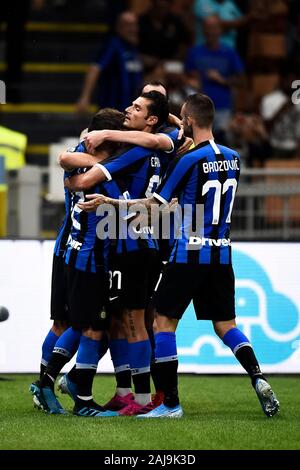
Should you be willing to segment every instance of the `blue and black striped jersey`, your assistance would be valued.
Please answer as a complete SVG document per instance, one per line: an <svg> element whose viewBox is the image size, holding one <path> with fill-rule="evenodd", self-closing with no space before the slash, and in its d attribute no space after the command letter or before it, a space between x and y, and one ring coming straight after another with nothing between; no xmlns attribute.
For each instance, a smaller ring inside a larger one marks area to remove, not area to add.
<svg viewBox="0 0 300 470"><path fill-rule="evenodd" d="M184 141L184 136L179 140L179 135L180 129L174 126L171 126L167 123L166 123L158 129L157 133L164 134L168 136L172 141L173 145L173 149L168 152L164 151L160 151L160 158L162 167L161 172L162 176L164 176L166 172L168 167L176 156L178 148L182 145ZM160 220L160 237L158 241L158 247L161 254L164 260L168 257L169 253L170 253L174 243L174 213L169 214L171 215L166 216L162 216ZM167 217L167 223L170 224L168 232L168 239L164 238L163 231L164 222L162 218Z"/></svg>
<svg viewBox="0 0 300 470"><path fill-rule="evenodd" d="M68 241L65 259L66 264L79 270L94 273L103 269L108 270L108 262L110 250L110 239L107 237L97 237L97 226L100 221L108 217L108 213L104 212L101 216L94 212L89 213L81 210L76 204L80 201L84 201L87 194L99 193L112 198L117 199L126 197L121 184L114 181L105 182L93 187L89 191L72 193L72 209L71 213L72 221L72 225Z"/></svg>
<svg viewBox="0 0 300 470"><path fill-rule="evenodd" d="M240 158L236 151L217 144L212 140L201 143L181 157L177 157L170 166L165 177L153 196L162 203L170 202L173 197L178 197L182 212L179 228L180 233L175 241L170 258L170 262L197 264L231 264L230 224L232 210L240 173Z"/></svg>
<svg viewBox="0 0 300 470"><path fill-rule="evenodd" d="M164 175L169 165L176 156L176 153L181 144L183 143L184 139L179 139L179 135L180 129L176 128L178 127L170 126L167 122L157 130L157 134L164 134L170 138L173 144L173 147L171 151L159 151L159 154L161 162L161 174Z"/></svg>
<svg viewBox="0 0 300 470"><path fill-rule="evenodd" d="M65 216L63 222L56 239L54 250L54 254L57 256L64 256L68 239L70 232L72 224L71 216L72 202L72 196L70 191L66 187L64 188L65 204ZM80 142L76 147L68 150L74 152L85 152L86 150L84 144L84 142ZM76 174L77 173L77 169L70 171L64 171L63 182L68 178Z"/></svg>
<svg viewBox="0 0 300 470"><path fill-rule="evenodd" d="M160 153L154 150L132 145L131 145L124 148L119 152L96 165L103 171L108 181L117 178L122 180L127 188L131 198L137 199L146 197L154 192L160 181L161 176L161 170Z"/></svg>
<svg viewBox="0 0 300 470"><path fill-rule="evenodd" d="M160 181L162 176L161 155L159 151L131 145L124 148L117 154L103 161L97 165L104 173L109 181L116 178L122 180L132 199L138 199L151 196L157 187ZM135 239L131 238L129 232L129 236L125 239L117 241L116 252L121 253L143 249L157 249L157 245L150 235L145 236Z"/></svg>
<svg viewBox="0 0 300 470"><path fill-rule="evenodd" d="M64 191L65 197L65 216L63 222L59 231L55 242L54 251L54 256L64 256L66 245L70 231L71 227L71 194L66 187ZM64 180L72 175L68 172L64 172Z"/></svg>

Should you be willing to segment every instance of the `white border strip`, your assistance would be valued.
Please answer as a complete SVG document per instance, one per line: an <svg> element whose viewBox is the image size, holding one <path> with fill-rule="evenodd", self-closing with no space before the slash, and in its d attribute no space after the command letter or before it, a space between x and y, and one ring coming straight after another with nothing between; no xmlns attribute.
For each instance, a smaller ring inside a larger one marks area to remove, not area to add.
<svg viewBox="0 0 300 470"><path fill-rule="evenodd" d="M110 181L112 180L112 177L110 173L107 169L106 167L99 163L98 163L93 166L95 166L101 170L104 174L109 182Z"/></svg>

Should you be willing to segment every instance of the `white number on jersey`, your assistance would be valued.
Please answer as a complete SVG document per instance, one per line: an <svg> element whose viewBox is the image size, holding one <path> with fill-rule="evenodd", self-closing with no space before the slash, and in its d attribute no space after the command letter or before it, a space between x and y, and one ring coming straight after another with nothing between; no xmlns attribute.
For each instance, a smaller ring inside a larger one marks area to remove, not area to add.
<svg viewBox="0 0 300 470"><path fill-rule="evenodd" d="M216 226L219 222L221 200L221 196L227 192L229 188L232 188L232 192L230 204L228 213L226 219L226 223L231 223L231 216L235 194L237 189L237 180L233 178L230 178L225 181L223 185L217 180L210 180L205 183L202 190L202 196L209 192L209 190L214 189L215 191L214 195L213 212L213 217L212 224Z"/></svg>

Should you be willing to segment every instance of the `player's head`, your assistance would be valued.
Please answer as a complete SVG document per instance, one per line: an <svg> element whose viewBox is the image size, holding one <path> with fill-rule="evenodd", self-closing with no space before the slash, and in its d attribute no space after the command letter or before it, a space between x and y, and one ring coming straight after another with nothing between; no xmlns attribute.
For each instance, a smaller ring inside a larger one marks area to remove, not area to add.
<svg viewBox="0 0 300 470"><path fill-rule="evenodd" d="M132 129L149 132L153 132L165 122L167 121L169 113L169 108L167 99L163 94L157 91L153 91L146 93L142 93L126 110L126 115L124 125L127 129Z"/></svg>
<svg viewBox="0 0 300 470"><path fill-rule="evenodd" d="M215 110L213 102L208 96L201 93L196 93L188 97L186 101L183 105L181 110L182 124L184 129L184 133L186 136L193 137L193 129L197 128L200 129L211 130L212 128L214 118Z"/></svg>
<svg viewBox="0 0 300 470"><path fill-rule="evenodd" d="M161 93L162 94L168 99L168 93L166 87L163 82L162 82L158 80L155 80L145 83L142 89L141 94L146 93L148 93L152 91L156 91Z"/></svg>
<svg viewBox="0 0 300 470"><path fill-rule="evenodd" d="M118 16L115 27L116 32L121 38L130 43L136 45L138 44L138 37L139 27L137 15L133 12L129 11L125 11Z"/></svg>
<svg viewBox="0 0 300 470"><path fill-rule="evenodd" d="M93 116L89 125L88 130L90 132L94 130L102 130L106 129L113 130L122 130L124 122L125 114L115 109L109 108L103 108ZM114 153L119 148L119 144L116 142L110 142L106 141L108 142L104 142L95 149L97 152L101 151L105 151L110 153Z"/></svg>

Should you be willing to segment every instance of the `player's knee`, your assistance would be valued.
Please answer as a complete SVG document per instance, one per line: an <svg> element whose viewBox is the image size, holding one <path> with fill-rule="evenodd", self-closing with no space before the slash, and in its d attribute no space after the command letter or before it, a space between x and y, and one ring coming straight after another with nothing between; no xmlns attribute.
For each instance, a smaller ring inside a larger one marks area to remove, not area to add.
<svg viewBox="0 0 300 470"><path fill-rule="evenodd" d="M175 332L178 322L179 321L162 315L158 313L155 314L154 325L155 325L153 329L155 333L162 332Z"/></svg>
<svg viewBox="0 0 300 470"><path fill-rule="evenodd" d="M222 339L229 330L236 327L236 325L234 321L229 321L231 322L225 321L226 322L219 321L217 322L213 322L213 325L215 333L217 334L220 339Z"/></svg>
<svg viewBox="0 0 300 470"><path fill-rule="evenodd" d="M68 325L66 321L59 320L55 320L51 329L55 335L60 336L68 327Z"/></svg>
<svg viewBox="0 0 300 470"><path fill-rule="evenodd" d="M109 330L109 333L110 339L121 339L125 337L126 337L126 329L123 318L122 317L118 318L112 318Z"/></svg>
<svg viewBox="0 0 300 470"><path fill-rule="evenodd" d="M90 339L98 341L102 339L104 333L102 332L104 331L94 330L91 328L87 329L85 329L82 334Z"/></svg>

